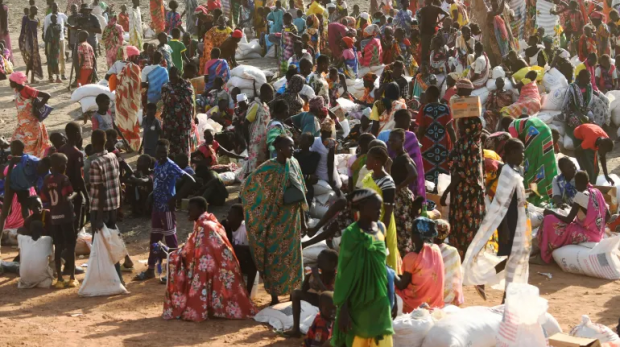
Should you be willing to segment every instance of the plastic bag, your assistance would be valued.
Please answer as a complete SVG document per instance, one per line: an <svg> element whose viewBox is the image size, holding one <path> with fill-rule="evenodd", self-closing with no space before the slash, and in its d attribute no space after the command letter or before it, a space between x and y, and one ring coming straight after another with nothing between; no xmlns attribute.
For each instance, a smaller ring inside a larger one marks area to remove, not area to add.
<svg viewBox="0 0 620 347"><path fill-rule="evenodd" d="M564 75L560 71L555 68L553 68L544 74L543 79L543 85L546 91L548 92L552 90L556 89L560 87L568 87L568 82Z"/></svg>
<svg viewBox="0 0 620 347"><path fill-rule="evenodd" d="M125 258L126 252L125 244L123 240L118 229L108 229L104 224L103 228L98 232L102 237L105 246L108 250L111 259L114 264Z"/></svg>
<svg viewBox="0 0 620 347"><path fill-rule="evenodd" d="M554 260L564 272L587 275L593 277L611 280L616 280L620 279L620 251L617 250L620 243L620 236L617 236L609 238L603 239L591 249L580 245L567 245L553 251L552 255Z"/></svg>
<svg viewBox="0 0 620 347"><path fill-rule="evenodd" d="M268 307L262 310L254 317L254 320L261 323L267 323L272 326L275 330L280 331L288 330L292 328L293 323L292 302L287 302ZM319 312L318 308L302 300L301 302L300 329L303 334L306 334L314 319Z"/></svg>
<svg viewBox="0 0 620 347"><path fill-rule="evenodd" d="M568 150L574 150L574 143L571 137L567 134L565 134L563 144L564 148Z"/></svg>
<svg viewBox="0 0 620 347"><path fill-rule="evenodd" d="M434 323L433 318L427 309L417 309L407 315L398 316L393 322L394 335L393 336L393 343L395 347L420 347L422 344L429 330L433 327Z"/></svg>
<svg viewBox="0 0 620 347"><path fill-rule="evenodd" d="M593 323L587 315L582 315L582 322L576 326L570 331L570 335L573 336L585 338L598 339L601 343L612 342L620 342L620 337L608 327L600 324Z"/></svg>
<svg viewBox="0 0 620 347"><path fill-rule="evenodd" d="M78 292L78 295L84 297L105 296L123 294L127 294L128 292L121 282L119 277L115 269L112 259L104 242L104 238L99 231L94 236L93 246L91 250L91 254L88 261L88 269L83 282Z"/></svg>
<svg viewBox="0 0 620 347"><path fill-rule="evenodd" d="M84 228L83 228L78 232L75 250L75 254L79 256L80 255L88 255L91 253L92 243L92 235L86 232Z"/></svg>
<svg viewBox="0 0 620 347"><path fill-rule="evenodd" d="M541 323L544 319L548 306L548 302L539 296L539 288L525 283L517 283L513 282L508 285L506 292L506 303L504 309L504 317L500 325L497 335L497 347L520 347L524 346L533 347L546 347L547 343Z"/></svg>

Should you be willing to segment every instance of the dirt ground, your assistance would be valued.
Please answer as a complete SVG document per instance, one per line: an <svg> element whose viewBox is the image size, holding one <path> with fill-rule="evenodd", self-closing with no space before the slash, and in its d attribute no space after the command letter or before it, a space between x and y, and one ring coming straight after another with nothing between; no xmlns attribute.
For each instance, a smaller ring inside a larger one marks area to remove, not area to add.
<svg viewBox="0 0 620 347"><path fill-rule="evenodd" d="M15 275L0 276L0 346L97 346L103 344L110 346L191 346L208 345L299 346L302 340L286 340L276 334L268 327L251 321L212 320L198 324L178 321L165 321L161 319L164 286L152 280L144 283L132 282L133 274L125 274L129 295L97 298L79 298L76 290L46 290L42 289L18 290ZM595 321L615 328L620 314L620 283L563 273L556 265L546 267L534 266L530 268L530 283L539 287L542 295L549 301L549 310L566 330L579 323L581 315L587 314ZM44 65L45 79L34 86L53 95L50 104L56 109L44 123L50 132L62 131L66 123L81 116L79 104L71 103L66 84L48 84ZM120 225L137 271L145 270L148 254L149 220L126 218ZM6 81L0 83L0 135L9 139L16 125L16 115L13 92ZM17 45L24 1L7 0L10 11L10 29L17 71L24 71L24 64ZM500 304L502 292L491 291L488 302L482 301L472 288L465 288L466 306L479 305L492 306ZM180 242L184 241L192 229L183 212L178 212ZM14 247L2 246L1 260L12 260L17 253ZM270 298L261 288L254 303L263 309L268 303ZM619 150L615 150L611 160L610 171L620 174ZM275 62L261 60L248 63L263 68L275 66ZM236 199L238 187L230 187L229 207ZM90 123L83 125L84 137L89 143L91 127ZM220 218L224 216L228 206L212 210ZM147 7L143 4L142 9L144 21L149 21ZM105 71L105 59L98 59L99 71ZM551 280L537 273L550 272L554 276ZM40 0L36 2L43 14L45 4ZM136 156L131 155L126 158L131 163L135 162ZM78 264L86 264L87 258L78 259ZM64 10L66 2L62 0L59 7ZM118 7L124 2L111 0ZM43 63L47 59L41 50ZM83 280L83 274L77 278Z"/></svg>

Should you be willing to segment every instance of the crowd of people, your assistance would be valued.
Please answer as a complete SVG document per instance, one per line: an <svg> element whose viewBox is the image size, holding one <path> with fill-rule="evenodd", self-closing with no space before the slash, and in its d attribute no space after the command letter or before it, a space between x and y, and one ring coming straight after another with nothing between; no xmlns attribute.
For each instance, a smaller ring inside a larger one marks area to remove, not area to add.
<svg viewBox="0 0 620 347"><path fill-rule="evenodd" d="M493 265L497 276L510 282L528 282L528 263L550 264L553 251L565 245L601 241L613 216L601 192L593 186L601 172L603 181L616 185L607 168L607 156L613 149L604 93L620 88L613 57L620 42L620 15L607 1L582 3L557 0L551 14L560 16L558 30L548 34L536 25L535 4L518 18L505 1L492 0L490 8L460 0L371 1L368 13L341 0L282 1L210 0L203 4L187 0L182 14L176 1L149 0L150 27L157 41L145 39L139 0L119 9L96 0L91 4L70 0L65 15L54 0L48 0L43 22L34 0L24 10L18 45L27 71L13 71L13 52L8 31L8 7L0 1L1 75L14 91L18 123L10 143L11 158L1 170L4 196L0 228L18 228L20 244L54 241L55 282L48 268L41 268L38 279L20 278L20 287L53 286L58 289L81 286L76 279L75 252L77 232L89 223L94 234L104 226L115 229L128 208L135 218L151 218L149 268L135 276L134 281L153 279L162 255L154 245L164 242L171 250L162 318L202 321L212 317L239 319L253 317L258 311L249 296L258 272L273 306L285 295L292 300L294 327L286 336L300 337L300 300L307 301L321 309L304 340L305 346L392 346L394 312L464 304L463 274L479 266L476 259L481 252L491 252L505 260ZM43 121L54 114L52 96L31 86L44 77L38 42L42 34L50 83L67 82L79 87L105 79L115 99L104 93L96 97L97 110L84 115L93 124L90 144L83 147L82 126L70 121L62 132L48 133ZM228 86L238 46L245 37L256 37L265 53L275 45L278 75L286 81L281 88L254 82L252 95ZM551 70L558 71L568 82L559 119L575 146L575 161L561 152L558 131L536 116L541 109L542 76ZM476 93L495 82L478 117L462 117L452 112L451 103ZM241 183L239 202L231 207L226 219L219 221L207 206L224 206L229 195L220 174L232 171ZM186 197L189 219L195 225L187 240L177 240L177 211ZM309 208L316 204L319 189L331 191L330 206L319 221L311 221ZM312 264L304 264L303 250L324 240L328 246ZM529 205L544 209L544 220L532 238ZM343 99L358 106L345 116L353 127L333 111ZM124 159L132 151L140 154L134 169ZM341 175L337 165L345 153L347 175ZM117 271L134 269L128 255ZM361 96L348 91L357 83L364 84ZM103 56L108 70L104 74L96 70ZM485 283L478 283L475 290L486 299ZM211 124L206 129L197 116L204 113ZM444 176L450 176L448 187L439 187ZM496 68L506 74L494 81ZM449 204L448 215L439 213Z"/></svg>

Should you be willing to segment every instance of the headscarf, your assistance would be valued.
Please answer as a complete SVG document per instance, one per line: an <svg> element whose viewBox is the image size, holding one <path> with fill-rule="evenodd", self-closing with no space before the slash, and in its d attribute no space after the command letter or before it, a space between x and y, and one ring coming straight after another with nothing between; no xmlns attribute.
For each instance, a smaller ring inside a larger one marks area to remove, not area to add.
<svg viewBox="0 0 620 347"><path fill-rule="evenodd" d="M543 39L543 43L547 43L552 44L553 42L553 37L549 36L545 36Z"/></svg>
<svg viewBox="0 0 620 347"><path fill-rule="evenodd" d="M595 11L591 13L591 19L602 19L604 14L599 11Z"/></svg>
<svg viewBox="0 0 620 347"><path fill-rule="evenodd" d="M286 101L288 103L291 114L295 114L300 113L305 103L299 94L303 88L305 84L305 78L300 75L293 75L288 81L286 90L279 98Z"/></svg>
<svg viewBox="0 0 620 347"><path fill-rule="evenodd" d="M379 34L380 33L380 29L378 25L374 24L373 24L371 25L370 25L364 29L364 37L366 38L373 37Z"/></svg>
<svg viewBox="0 0 620 347"><path fill-rule="evenodd" d="M325 106L324 100L322 96L317 96L309 100L309 108L312 109L320 110L324 108Z"/></svg>
<svg viewBox="0 0 620 347"><path fill-rule="evenodd" d="M331 8L336 9L336 4L332 3L329 3L325 6L329 9Z"/></svg>
<svg viewBox="0 0 620 347"><path fill-rule="evenodd" d="M17 71L12 73L11 73L9 77L9 80L21 85L23 85L27 82L28 78L23 72Z"/></svg>
<svg viewBox="0 0 620 347"><path fill-rule="evenodd" d="M305 83L305 79L300 75L298 74L293 76L288 80L287 87L286 91L292 93L296 94L300 92L303 88L303 86Z"/></svg>
<svg viewBox="0 0 620 347"><path fill-rule="evenodd" d="M474 90L474 86L472 82L468 79L463 78L463 79L458 80L455 85L457 89L463 89Z"/></svg>
<svg viewBox="0 0 620 347"><path fill-rule="evenodd" d="M112 27L116 25L117 23L117 17L116 15L112 15L109 20L107 26Z"/></svg>
<svg viewBox="0 0 620 347"><path fill-rule="evenodd" d="M194 15L199 15L201 14L205 15L209 15L209 11L208 8L203 5L199 5L194 11Z"/></svg>
<svg viewBox="0 0 620 347"><path fill-rule="evenodd" d="M445 220L441 219L440 219L436 221L436 225L437 233L436 238L440 240L444 240L448 238L450 234L451 230L450 224Z"/></svg>
<svg viewBox="0 0 620 347"><path fill-rule="evenodd" d="M485 149L493 150L495 152L501 157L505 154L504 147L506 143L512 136L507 132L495 132L488 137L485 141L484 146Z"/></svg>
<svg viewBox="0 0 620 347"><path fill-rule="evenodd" d="M237 38L241 39L243 36L243 32L241 30L237 29L233 31L232 36L233 38Z"/></svg>
<svg viewBox="0 0 620 347"><path fill-rule="evenodd" d="M349 28L354 29L355 27L356 22L355 18L354 18L350 16L345 16L347 17L342 18L341 23L348 27Z"/></svg>
<svg viewBox="0 0 620 347"><path fill-rule="evenodd" d="M243 101L247 102L248 100L248 98L246 94L241 93L236 96L236 101L239 102L243 102Z"/></svg>
<svg viewBox="0 0 620 347"><path fill-rule="evenodd" d="M430 241L437 236L438 232L437 231L436 225L434 221L428 218L424 217L418 217L413 221L412 230L412 234L419 235L423 241Z"/></svg>
<svg viewBox="0 0 620 347"><path fill-rule="evenodd" d="M125 49L126 55L128 58L139 55L140 53L139 49L134 46L126 46Z"/></svg>
<svg viewBox="0 0 620 347"><path fill-rule="evenodd" d="M371 72L368 72L365 76L364 74L363 80L368 81L374 83L378 77L375 73Z"/></svg>
<svg viewBox="0 0 620 347"><path fill-rule="evenodd" d="M350 37L346 36L347 37L343 37L342 40L346 44L348 48L353 48L354 43L356 42L355 38Z"/></svg>

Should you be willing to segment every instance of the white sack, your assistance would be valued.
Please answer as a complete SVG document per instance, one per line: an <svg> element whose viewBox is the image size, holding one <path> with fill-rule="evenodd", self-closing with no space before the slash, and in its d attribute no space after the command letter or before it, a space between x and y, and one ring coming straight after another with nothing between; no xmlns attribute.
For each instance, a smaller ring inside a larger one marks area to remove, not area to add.
<svg viewBox="0 0 620 347"><path fill-rule="evenodd" d="M563 105L567 87L558 87L560 88L553 89L549 92L543 100L542 106L541 110L546 110L557 111L562 110Z"/></svg>
<svg viewBox="0 0 620 347"><path fill-rule="evenodd" d="M594 339L598 339L601 343L614 342L620 342L620 337L608 327L601 324L593 323L587 315L582 315L582 322L576 326L570 331L570 335L578 337Z"/></svg>
<svg viewBox="0 0 620 347"><path fill-rule="evenodd" d="M257 88L267 82L266 77L263 71L256 67L248 65L239 65L230 71L232 77L237 77L252 80L256 80Z"/></svg>
<svg viewBox="0 0 620 347"><path fill-rule="evenodd" d="M290 330L293 325L292 302L287 302L285 303L281 303L261 310L254 318L255 321L262 323L267 323L272 326L275 330L280 331ZM301 302L300 329L303 334L306 334L319 311L317 307L313 306L307 302L302 300Z"/></svg>
<svg viewBox="0 0 620 347"><path fill-rule="evenodd" d="M92 111L96 111L98 110L98 106L96 102L96 97L94 96L89 96L82 98L79 102L81 106L83 114Z"/></svg>
<svg viewBox="0 0 620 347"><path fill-rule="evenodd" d="M127 294L128 292L121 282L115 269L114 264L105 244L104 238L99 231L93 236L93 245L88 262L88 269L83 282L77 294L83 297L106 296L122 294Z"/></svg>
<svg viewBox="0 0 620 347"><path fill-rule="evenodd" d="M394 335L393 336L393 343L394 347L420 347L422 344L429 330L433 327L434 323L433 318L427 309L417 309L410 313L396 317L393 322Z"/></svg>
<svg viewBox="0 0 620 347"><path fill-rule="evenodd" d="M89 96L95 97L102 93L108 95L113 102L115 100L115 96L114 92L111 92L108 87L98 84L90 84L81 86L74 91L71 96L71 102L78 102L82 99Z"/></svg>
<svg viewBox="0 0 620 347"><path fill-rule="evenodd" d="M581 245L566 245L552 252L553 258L563 271L570 273L580 274L593 277L611 280L616 280L620 279L620 254L618 250L620 243L620 235L615 237L607 238L602 240L592 248L588 248Z"/></svg>
<svg viewBox="0 0 620 347"><path fill-rule="evenodd" d="M49 259L52 255L52 247L53 241L51 237L47 236L41 236L36 242L30 236L22 235L17 235L20 254L19 274L20 276L18 284L18 288L49 288L53 281L53 271L49 265Z"/></svg>

